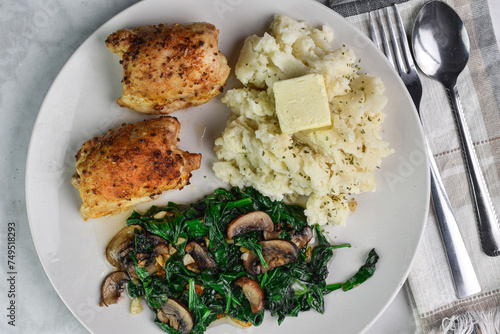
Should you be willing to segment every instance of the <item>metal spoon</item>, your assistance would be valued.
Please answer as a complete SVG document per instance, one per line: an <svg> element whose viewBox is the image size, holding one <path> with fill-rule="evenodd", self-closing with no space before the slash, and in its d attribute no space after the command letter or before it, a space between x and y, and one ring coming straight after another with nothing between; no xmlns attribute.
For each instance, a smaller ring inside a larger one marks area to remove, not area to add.
<svg viewBox="0 0 500 334"><path fill-rule="evenodd" d="M456 12L448 5L440 1L432 1L425 4L417 15L412 34L413 50L416 62L421 71L430 77L442 83L445 88L452 106L452 111L456 124L470 186L471 195L474 202L481 243L484 253L490 256L500 256L500 229L495 211L492 204L491 199L474 150L471 138L465 119L456 84L458 76L466 66L469 57L470 49L469 38L464 24Z"/></svg>

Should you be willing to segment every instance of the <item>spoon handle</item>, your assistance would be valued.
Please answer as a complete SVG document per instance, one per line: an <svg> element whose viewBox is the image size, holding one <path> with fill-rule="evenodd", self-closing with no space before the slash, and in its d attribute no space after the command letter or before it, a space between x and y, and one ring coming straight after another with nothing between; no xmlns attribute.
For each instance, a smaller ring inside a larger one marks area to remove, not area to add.
<svg viewBox="0 0 500 334"><path fill-rule="evenodd" d="M471 193L477 218L480 238L483 251L487 256L496 256L500 255L500 229L495 211L476 155L474 150L472 141L465 119L462 106L459 97L456 84L446 88L447 93L452 105L452 111L456 124L460 141Z"/></svg>
<svg viewBox="0 0 500 334"><path fill-rule="evenodd" d="M432 200L438 223L441 236L447 257L457 296L460 299L479 293L481 288L461 235L443 184L436 164L432 153L426 140L425 141L426 148L431 174L431 188Z"/></svg>

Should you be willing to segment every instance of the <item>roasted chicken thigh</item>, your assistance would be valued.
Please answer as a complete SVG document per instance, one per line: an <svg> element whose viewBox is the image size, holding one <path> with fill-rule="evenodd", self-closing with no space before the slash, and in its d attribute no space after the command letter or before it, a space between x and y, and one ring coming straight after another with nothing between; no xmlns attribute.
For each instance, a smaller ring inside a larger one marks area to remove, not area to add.
<svg viewBox="0 0 500 334"><path fill-rule="evenodd" d="M106 134L100 137L96 137L84 143L76 155L76 171L71 182L78 188L83 202L80 208L80 213L84 219L100 217L119 213L128 209L135 204L151 200L166 190L184 187L188 183L192 171L200 168L201 154L194 154L180 150L177 146L180 124L175 117L164 116L158 118L132 124L124 124L116 130L111 130Z"/></svg>
<svg viewBox="0 0 500 334"><path fill-rule="evenodd" d="M122 57L123 73L123 96L117 99L117 103L122 107L133 109L140 112L151 114L167 114L179 109L199 105L207 102L221 92L230 71L225 57L218 49L218 31L213 24L203 23L143 26L130 30L124 29L111 34L106 40L106 44L110 50Z"/></svg>

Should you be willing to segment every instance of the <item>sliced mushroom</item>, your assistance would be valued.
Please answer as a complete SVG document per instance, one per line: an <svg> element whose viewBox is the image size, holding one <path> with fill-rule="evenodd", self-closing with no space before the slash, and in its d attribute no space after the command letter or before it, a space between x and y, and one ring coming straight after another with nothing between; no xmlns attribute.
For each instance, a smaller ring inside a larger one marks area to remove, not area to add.
<svg viewBox="0 0 500 334"><path fill-rule="evenodd" d="M166 261L171 255L163 255L165 251L165 247L167 252L169 251L169 246L159 245L155 247L154 252L150 254L144 253L139 253L135 255L137 262L137 266L140 268L145 268L147 272L151 275L155 274L164 267ZM127 271L130 276L134 278L139 279L137 273L135 264L132 259L126 259L122 268ZM163 253L157 252L159 250ZM158 246L164 246L164 248Z"/></svg>
<svg viewBox="0 0 500 334"><path fill-rule="evenodd" d="M309 226L305 226L302 230L299 231L293 230L289 232L292 238L291 242L295 243L298 248L301 249L307 245L312 238L313 235L312 230ZM273 231L269 232L264 232L263 235L265 240L270 240L279 239L280 234L284 231Z"/></svg>
<svg viewBox="0 0 500 334"><path fill-rule="evenodd" d="M279 239L280 235L283 231L284 230L276 230L272 231L269 231L271 232L265 231L263 232L263 236L265 240L270 240Z"/></svg>
<svg viewBox="0 0 500 334"><path fill-rule="evenodd" d="M285 240L269 240L259 242L262 246L262 254L267 264L267 268L261 265L261 272L264 273L274 268L288 264L296 262L299 254L297 246L292 242Z"/></svg>
<svg viewBox="0 0 500 334"><path fill-rule="evenodd" d="M244 266L247 272L253 275L257 275L260 274L260 263L259 259L256 254L252 251L246 251L240 256L243 261Z"/></svg>
<svg viewBox="0 0 500 334"><path fill-rule="evenodd" d="M122 293L124 289L124 285L129 281L129 277L127 273L122 271L114 272L107 276L103 283L102 287L101 296L101 301L100 306L108 306L120 302L123 298Z"/></svg>
<svg viewBox="0 0 500 334"><path fill-rule="evenodd" d="M261 250L263 257L267 265L267 269L262 265L257 255L252 251L244 252L241 257L245 268L250 274L257 275L261 273L264 273L274 268L298 261L298 248L294 243L286 240L276 239L278 240L268 240L259 242L262 246L262 250Z"/></svg>
<svg viewBox="0 0 500 334"><path fill-rule="evenodd" d="M235 285L241 287L243 292L245 296L249 302L251 307L252 313L258 313L263 309L264 305L264 294L258 283L254 280L246 277L240 277L235 281Z"/></svg>
<svg viewBox="0 0 500 334"><path fill-rule="evenodd" d="M157 261L156 262L156 258L153 258L153 259L149 261L145 260L144 262L140 262L137 264L140 268L144 268L151 276L155 273L157 273L160 268ZM134 262L127 262L125 269L130 276L136 279L139 279L139 275L137 275L137 270L135 266Z"/></svg>
<svg viewBox="0 0 500 334"><path fill-rule="evenodd" d="M154 246L164 244L162 245L167 245L169 244L167 240L157 235L152 233L148 233L147 236L148 241L150 241Z"/></svg>
<svg viewBox="0 0 500 334"><path fill-rule="evenodd" d="M294 233L292 233L292 242L299 248L297 249L301 249L307 245L312 238L313 234L312 230L309 226L305 226L302 230L298 231L294 231Z"/></svg>
<svg viewBox="0 0 500 334"><path fill-rule="evenodd" d="M162 305L160 309L157 310L157 316L160 321L167 324L171 327L177 330L182 333L188 333L192 330L194 323L193 317L187 308L181 303L177 300L173 298L168 298L167 302Z"/></svg>
<svg viewBox="0 0 500 334"><path fill-rule="evenodd" d="M160 268L156 260L156 256L152 256L138 263L138 266L142 268L145 268L146 270L150 275L153 274L159 270Z"/></svg>
<svg viewBox="0 0 500 334"><path fill-rule="evenodd" d="M128 225L118 232L109 243L106 249L106 256L108 260L114 267L118 268L122 268L127 264L125 259L134 248L135 246L135 230L143 231L142 227L138 225Z"/></svg>
<svg viewBox="0 0 500 334"><path fill-rule="evenodd" d="M237 235L259 230L262 231L274 231L274 224L271 218L267 213L260 211L255 211L240 216L235 219L229 224L227 232L227 236L230 240Z"/></svg>
<svg viewBox="0 0 500 334"><path fill-rule="evenodd" d="M134 262L132 261L128 261L123 268L128 274L131 277L137 279L139 279L139 277L137 274L136 268Z"/></svg>
<svg viewBox="0 0 500 334"><path fill-rule="evenodd" d="M205 269L209 268L213 268L217 265L210 255L207 249L197 242L191 240L185 247L186 256L190 256L194 262L190 261L186 266L190 271L199 272Z"/></svg>

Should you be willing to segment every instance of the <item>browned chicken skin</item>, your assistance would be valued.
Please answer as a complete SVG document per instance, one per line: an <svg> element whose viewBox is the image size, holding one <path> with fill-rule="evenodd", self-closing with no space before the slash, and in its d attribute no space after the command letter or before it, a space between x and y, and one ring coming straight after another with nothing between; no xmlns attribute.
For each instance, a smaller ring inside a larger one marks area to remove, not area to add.
<svg viewBox="0 0 500 334"><path fill-rule="evenodd" d="M214 25L206 23L143 26L130 30L120 30L110 35L106 40L107 47L122 57L122 61L124 76L122 81L123 87L123 96L117 99L117 103L122 107L133 109L140 112L151 114L167 114L179 109L199 105L207 102L221 92L230 71L226 58L218 49L218 31Z"/></svg>
<svg viewBox="0 0 500 334"><path fill-rule="evenodd" d="M80 211L83 218L96 218L125 211L135 204L153 199L166 190L184 187L188 182L192 171L200 168L201 154L193 154L181 150L177 147L180 124L175 117L162 117L132 124L124 124L116 130L111 130L102 137L96 137L84 143L76 155L76 172L72 180L73 184L78 188L83 201Z"/></svg>

